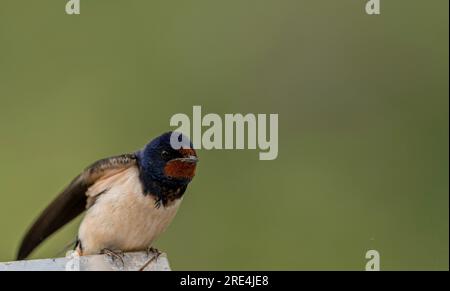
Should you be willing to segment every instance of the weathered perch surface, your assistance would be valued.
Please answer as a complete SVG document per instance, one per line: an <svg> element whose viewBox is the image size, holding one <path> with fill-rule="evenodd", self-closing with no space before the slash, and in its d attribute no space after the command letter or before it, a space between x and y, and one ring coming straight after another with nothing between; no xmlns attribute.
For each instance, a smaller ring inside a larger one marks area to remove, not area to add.
<svg viewBox="0 0 450 291"><path fill-rule="evenodd" d="M158 258L153 259L155 255L152 253L148 254L145 252L136 252L132 253L123 253L123 263L120 258L116 258L106 255L96 255L79 257L72 254L64 258L45 259L35 260L19 261L0 263L0 271L138 271L151 260L152 260L143 270L146 271L170 271L169 263L166 254L162 253Z"/></svg>

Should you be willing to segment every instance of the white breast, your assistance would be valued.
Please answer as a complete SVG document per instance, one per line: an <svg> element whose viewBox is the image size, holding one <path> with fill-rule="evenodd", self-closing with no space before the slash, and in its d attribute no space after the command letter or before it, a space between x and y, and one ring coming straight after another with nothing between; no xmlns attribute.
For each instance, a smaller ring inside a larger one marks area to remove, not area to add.
<svg viewBox="0 0 450 291"><path fill-rule="evenodd" d="M181 199L169 206L156 208L154 198L150 195L144 196L141 184L139 180L139 171L135 166L109 177L106 177L96 182L86 193L89 198L88 204L93 204L88 210L80 226L78 236L81 242L84 255L95 254L106 248L112 250L131 251L146 250L151 244L167 227L177 212ZM95 196L103 191L107 191L97 197Z"/></svg>

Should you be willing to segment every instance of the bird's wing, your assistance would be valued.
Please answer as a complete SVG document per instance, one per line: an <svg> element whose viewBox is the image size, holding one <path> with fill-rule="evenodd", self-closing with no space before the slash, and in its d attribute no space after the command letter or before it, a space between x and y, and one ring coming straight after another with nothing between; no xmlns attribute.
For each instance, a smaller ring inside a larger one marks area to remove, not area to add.
<svg viewBox="0 0 450 291"><path fill-rule="evenodd" d="M99 160L87 168L68 185L58 196L42 213L27 232L22 242L16 259L21 260L27 257L42 241L83 212L87 206L88 199L86 192L98 179L112 175L137 164L135 154L127 154Z"/></svg>

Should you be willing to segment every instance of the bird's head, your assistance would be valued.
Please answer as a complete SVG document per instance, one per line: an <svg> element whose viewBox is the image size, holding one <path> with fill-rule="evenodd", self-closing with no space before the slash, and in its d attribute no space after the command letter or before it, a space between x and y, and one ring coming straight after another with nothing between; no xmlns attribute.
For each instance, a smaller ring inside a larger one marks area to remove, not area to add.
<svg viewBox="0 0 450 291"><path fill-rule="evenodd" d="M154 139L149 143L137 154L139 166L141 171L141 178L144 185L145 191L157 195L163 195L166 193L156 193L163 191L174 191L180 188L185 187L189 184L195 175L196 166L198 161L197 155L191 143L186 136L180 134L175 132L167 132ZM183 140L183 146L178 149L172 147L171 140L172 133L179 141Z"/></svg>

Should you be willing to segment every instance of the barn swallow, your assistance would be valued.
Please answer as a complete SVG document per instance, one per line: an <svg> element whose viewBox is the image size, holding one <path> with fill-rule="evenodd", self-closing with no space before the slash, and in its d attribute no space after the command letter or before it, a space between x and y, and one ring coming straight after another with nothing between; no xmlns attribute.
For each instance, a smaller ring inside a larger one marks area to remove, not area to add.
<svg viewBox="0 0 450 291"><path fill-rule="evenodd" d="M87 255L103 253L106 249L123 252L148 250L153 242L166 228L175 216L188 185L194 177L198 159L196 152L191 145L177 150L171 146L170 139L172 132L168 132L152 140L143 149L131 154L125 154L100 160L88 167L69 184L60 194L42 213L27 232L19 249L17 259L21 260L25 258L42 242L60 228L86 210L86 213L79 227L77 241L75 248L79 255Z"/></svg>

